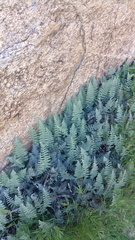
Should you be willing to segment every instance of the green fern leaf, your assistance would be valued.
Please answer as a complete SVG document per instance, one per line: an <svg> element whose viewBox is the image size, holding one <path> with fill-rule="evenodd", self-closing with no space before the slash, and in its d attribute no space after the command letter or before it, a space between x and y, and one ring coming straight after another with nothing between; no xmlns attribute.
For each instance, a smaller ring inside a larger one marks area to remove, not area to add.
<svg viewBox="0 0 135 240"><path fill-rule="evenodd" d="M102 176L99 172L96 178L96 181L94 185L94 191L95 189L98 195L102 195L103 193L103 191L104 189Z"/></svg>
<svg viewBox="0 0 135 240"><path fill-rule="evenodd" d="M0 231L4 231L5 227L5 225L6 225L8 221L6 217L7 213L7 209L6 211L5 206L1 200L0 201Z"/></svg>
<svg viewBox="0 0 135 240"><path fill-rule="evenodd" d="M38 175L44 173L51 165L51 159L48 151L45 145L41 143L40 144L41 147L39 161L37 167L37 173Z"/></svg>
<svg viewBox="0 0 135 240"><path fill-rule="evenodd" d="M96 94L95 93L95 89L91 81L90 81L87 89L86 98L86 104L90 106L91 108L94 104Z"/></svg>
<svg viewBox="0 0 135 240"><path fill-rule="evenodd" d="M30 140L34 143L32 144L35 144L38 148L39 144L39 141L38 136L35 130L32 126L30 126L29 133Z"/></svg>
<svg viewBox="0 0 135 240"><path fill-rule="evenodd" d="M81 149L81 159L82 163L83 175L84 178L88 178L89 176L89 171L90 163L90 159L86 152L82 147Z"/></svg>
<svg viewBox="0 0 135 240"><path fill-rule="evenodd" d="M79 160L78 160L76 164L75 170L75 174L74 175L77 179L81 179L83 176L83 171L82 166Z"/></svg>
<svg viewBox="0 0 135 240"><path fill-rule="evenodd" d="M16 192L19 185L20 184L20 180L17 174L13 169L10 176L9 183L8 182L9 189L11 194Z"/></svg>
<svg viewBox="0 0 135 240"><path fill-rule="evenodd" d="M90 172L91 178L93 179L97 176L98 172L98 168L96 159L94 156L94 160L91 171Z"/></svg>
<svg viewBox="0 0 135 240"><path fill-rule="evenodd" d="M8 159L12 164L13 167L23 168L26 161L28 161L28 154L26 150L23 146L22 142L18 139L16 138L14 142L14 146L13 157L10 158L10 156Z"/></svg>
<svg viewBox="0 0 135 240"><path fill-rule="evenodd" d="M58 115L59 114L55 114L54 119L54 134L55 138L59 138L62 134L61 120L60 119Z"/></svg>
<svg viewBox="0 0 135 240"><path fill-rule="evenodd" d="M72 123L75 123L76 126L79 126L78 121L78 120L82 118L83 110L82 109L82 105L80 100L78 100L75 105L74 103L73 106L72 119Z"/></svg>
<svg viewBox="0 0 135 240"><path fill-rule="evenodd" d="M28 202L27 202L25 206L23 203L22 203L19 209L20 220L21 218L24 222L25 221L28 219L33 219L37 217L36 210L34 206Z"/></svg>
<svg viewBox="0 0 135 240"><path fill-rule="evenodd" d="M118 106L117 115L116 121L120 126L122 124L123 118L123 111L121 106L120 105Z"/></svg>

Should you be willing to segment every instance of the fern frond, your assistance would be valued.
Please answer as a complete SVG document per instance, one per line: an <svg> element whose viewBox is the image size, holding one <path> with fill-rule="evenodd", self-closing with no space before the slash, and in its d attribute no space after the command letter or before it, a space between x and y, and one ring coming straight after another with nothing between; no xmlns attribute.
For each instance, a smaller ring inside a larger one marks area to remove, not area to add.
<svg viewBox="0 0 135 240"><path fill-rule="evenodd" d="M61 130L63 135L67 136L68 134L68 128L66 123L64 119L63 120L61 124Z"/></svg>
<svg viewBox="0 0 135 240"><path fill-rule="evenodd" d="M113 99L117 94L118 90L120 86L120 83L119 78L114 77L113 81L112 79L110 86L111 84L110 88L109 93L110 98Z"/></svg>
<svg viewBox="0 0 135 240"><path fill-rule="evenodd" d="M20 180L17 174L13 169L10 175L9 181L8 182L8 186L6 187L8 187L11 194L16 192L18 187L20 183Z"/></svg>
<svg viewBox="0 0 135 240"><path fill-rule="evenodd" d="M6 217L7 211L5 208L5 206L1 200L0 201L0 231L3 231L5 228L5 226L8 221Z"/></svg>
<svg viewBox="0 0 135 240"><path fill-rule="evenodd" d="M8 193L6 192L4 192L4 194L6 198L7 205L12 208L14 208L15 204L14 203L14 199L10 197Z"/></svg>
<svg viewBox="0 0 135 240"><path fill-rule="evenodd" d="M69 137L69 139L67 145L68 153L67 153L70 160L71 161L73 162L76 158L77 157L76 150L77 149L76 144L76 139L72 137Z"/></svg>
<svg viewBox="0 0 135 240"><path fill-rule="evenodd" d="M123 110L121 106L119 105L118 104L117 116L116 121L120 126L122 124L123 118Z"/></svg>
<svg viewBox="0 0 135 240"><path fill-rule="evenodd" d="M102 195L104 190L103 181L102 176L99 172L96 178L96 180L94 186L94 191L95 189L98 195Z"/></svg>
<svg viewBox="0 0 135 240"><path fill-rule="evenodd" d="M109 158L108 160L105 156L103 159L104 164L105 163L104 171L105 179L106 177L107 181L110 176L112 172L112 165L110 161L109 162Z"/></svg>
<svg viewBox="0 0 135 240"><path fill-rule="evenodd" d="M83 176L83 171L82 166L80 161L78 160L76 164L74 176L78 179L81 179Z"/></svg>
<svg viewBox="0 0 135 240"><path fill-rule="evenodd" d="M80 85L78 96L78 100L80 100L83 108L85 107L85 101L86 97L85 88L81 86Z"/></svg>
<svg viewBox="0 0 135 240"><path fill-rule="evenodd" d="M109 99L105 105L104 109L106 113L110 112L114 112L113 111L115 108L115 104L113 103L115 103L114 99Z"/></svg>
<svg viewBox="0 0 135 240"><path fill-rule="evenodd" d="M72 123L73 123L78 126L79 126L78 121L78 120L82 118L83 110L82 109L82 105L80 100L78 100L75 105L74 103L73 106L72 119Z"/></svg>
<svg viewBox="0 0 135 240"><path fill-rule="evenodd" d="M77 130L75 125L74 122L71 126L70 131L70 135L74 140L75 144L77 144Z"/></svg>
<svg viewBox="0 0 135 240"><path fill-rule="evenodd" d="M54 118L51 114L46 121L46 125L49 130L54 134Z"/></svg>
<svg viewBox="0 0 135 240"><path fill-rule="evenodd" d="M111 126L111 129L109 135L108 142L107 140L108 145L111 145L109 146L114 145L115 145L115 131L113 126Z"/></svg>
<svg viewBox="0 0 135 240"><path fill-rule="evenodd" d="M0 187L5 186L3 187L8 187L9 178L7 174L5 173L7 172L2 171L2 173L0 175Z"/></svg>
<svg viewBox="0 0 135 240"><path fill-rule="evenodd" d="M20 182L24 179L26 178L26 173L27 175L26 168L25 168L21 170L17 173L18 178Z"/></svg>
<svg viewBox="0 0 135 240"><path fill-rule="evenodd" d="M16 138L14 142L14 148L13 155L10 159L10 157L8 158L10 162L11 162L13 167L23 168L26 161L28 161L28 152L26 150L23 146L22 142L20 140Z"/></svg>
<svg viewBox="0 0 135 240"><path fill-rule="evenodd" d="M91 107L93 107L95 99L96 94L95 89L91 81L90 81L87 89L86 98L86 104Z"/></svg>
<svg viewBox="0 0 135 240"><path fill-rule="evenodd" d="M46 221L40 221L39 219L39 227L45 235L44 236L48 238L48 236L49 236L53 226L53 224L48 221L44 222Z"/></svg>
<svg viewBox="0 0 135 240"><path fill-rule="evenodd" d="M92 165L92 170L91 168L90 175L93 180L97 175L98 173L98 168L96 159L94 156L94 161Z"/></svg>
<svg viewBox="0 0 135 240"><path fill-rule="evenodd" d="M108 75L113 75L114 74L116 70L111 66L109 69Z"/></svg>
<svg viewBox="0 0 135 240"><path fill-rule="evenodd" d="M108 180L107 185L107 191L110 193L112 193L113 188L116 183L116 175L114 169L113 169L111 174Z"/></svg>
<svg viewBox="0 0 135 240"><path fill-rule="evenodd" d="M73 108L73 104L71 100L68 100L64 111L64 119L66 115L67 117L67 123L66 121L67 125L69 125L71 120Z"/></svg>
<svg viewBox="0 0 135 240"><path fill-rule="evenodd" d="M80 142L85 142L86 138L86 136L87 128L85 119L83 118L81 121L81 127L79 132L79 136L78 137Z"/></svg>
<svg viewBox="0 0 135 240"><path fill-rule="evenodd" d="M126 169L123 173L121 170L119 177L116 182L114 186L114 192L118 189L124 186L127 180L127 172Z"/></svg>
<svg viewBox="0 0 135 240"><path fill-rule="evenodd" d="M47 147L51 147L53 145L54 141L53 136L51 132L45 125L40 118L38 121L38 130L39 138L39 142L43 144Z"/></svg>
<svg viewBox="0 0 135 240"><path fill-rule="evenodd" d="M58 114L55 114L54 117L54 134L55 138L59 138L62 134L61 124L60 117L59 119Z"/></svg>
<svg viewBox="0 0 135 240"><path fill-rule="evenodd" d="M116 152L120 155L121 155L123 147L123 137L120 135L119 137L115 136L115 146Z"/></svg>
<svg viewBox="0 0 135 240"><path fill-rule="evenodd" d="M48 207L50 207L51 204L51 200L50 196L48 192L44 187L43 190L42 197L43 201L40 208L40 212L43 213L45 212Z"/></svg>
<svg viewBox="0 0 135 240"><path fill-rule="evenodd" d="M99 90L98 95L98 99L102 101L104 103L106 103L109 99L109 94L110 86L110 82L111 80L107 82L103 82L102 85Z"/></svg>
<svg viewBox="0 0 135 240"><path fill-rule="evenodd" d="M33 219L37 217L36 210L34 206L28 202L27 202L25 206L23 203L22 203L19 209L19 213L20 219L22 219L24 221L28 219Z"/></svg>
<svg viewBox="0 0 135 240"><path fill-rule="evenodd" d="M39 161L37 167L37 173L38 175L44 173L51 165L51 159L48 151L45 145L41 143L40 144L41 147L40 152Z"/></svg>
<svg viewBox="0 0 135 240"><path fill-rule="evenodd" d="M31 126L30 125L29 133L29 137L30 139L33 143L34 144L38 147L39 145L39 140L38 135L34 128Z"/></svg>
<svg viewBox="0 0 135 240"><path fill-rule="evenodd" d="M38 122L38 130L39 142L40 142L44 143L46 140L45 127L45 125L41 119L39 117Z"/></svg>
<svg viewBox="0 0 135 240"><path fill-rule="evenodd" d="M89 170L90 164L90 160L89 156L88 156L86 151L82 148L81 149L81 159L82 163L83 175L84 178L88 178L89 176Z"/></svg>
<svg viewBox="0 0 135 240"><path fill-rule="evenodd" d="M96 108L96 119L97 123L101 123L100 122L102 118L101 112Z"/></svg>

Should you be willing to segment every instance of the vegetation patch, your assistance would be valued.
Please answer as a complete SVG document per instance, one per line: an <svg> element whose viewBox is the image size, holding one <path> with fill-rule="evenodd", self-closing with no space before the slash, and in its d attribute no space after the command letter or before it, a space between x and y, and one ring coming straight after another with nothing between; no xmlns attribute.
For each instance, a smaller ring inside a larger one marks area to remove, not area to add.
<svg viewBox="0 0 135 240"><path fill-rule="evenodd" d="M74 95L68 102L63 112L58 115L51 116L44 122L39 118L37 125L37 132L31 125L30 130L30 138L32 142L31 151L27 152L19 140L15 138L13 155L8 157L11 164L0 174L0 229L1 239L16 239L14 236L18 227L23 229L27 226L29 229L40 228L42 236L47 237L53 229L56 235L59 234L58 239L62 239L62 233L57 227L69 222L75 218L80 210L91 207L99 209L101 201L112 200L120 188L124 186L127 178L127 171L123 168L122 164L126 151L124 144L125 135L134 119L135 107L135 102L130 103L134 96L134 88L135 80L134 76L135 62L130 67L126 62L123 66L118 68L116 72L111 68L107 77L103 77L98 84L93 75L85 87L80 87L78 95ZM26 230L23 237L18 239L32 239L27 236L25 238Z"/></svg>

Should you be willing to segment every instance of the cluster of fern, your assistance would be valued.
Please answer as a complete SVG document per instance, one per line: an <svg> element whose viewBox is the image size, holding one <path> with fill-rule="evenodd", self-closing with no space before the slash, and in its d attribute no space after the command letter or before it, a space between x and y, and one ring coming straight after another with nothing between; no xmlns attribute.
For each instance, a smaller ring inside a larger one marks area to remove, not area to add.
<svg viewBox="0 0 135 240"><path fill-rule="evenodd" d="M41 228L45 231L51 227L53 223L47 220L53 219L54 224L63 224L68 218L68 216L74 215L77 210L85 207L98 207L100 199L111 199L116 190L124 185L126 180L126 172L121 165L121 161L125 155L125 150L121 133L126 130L133 119L135 111L135 102L130 106L130 101L134 93L132 89L134 82L132 74L128 71L129 65L126 63L115 72L112 68L107 77L103 77L98 84L93 75L85 87L80 87L78 95L75 95L68 101L64 110L61 114L52 115L44 122L39 118L36 131L31 125L30 130L30 138L32 142L31 150L27 151L19 140L15 138L13 155L7 158L12 163L0 174L0 232L2 239L12 239L7 235L16 231L15 226L20 221L33 224L38 222Z"/></svg>

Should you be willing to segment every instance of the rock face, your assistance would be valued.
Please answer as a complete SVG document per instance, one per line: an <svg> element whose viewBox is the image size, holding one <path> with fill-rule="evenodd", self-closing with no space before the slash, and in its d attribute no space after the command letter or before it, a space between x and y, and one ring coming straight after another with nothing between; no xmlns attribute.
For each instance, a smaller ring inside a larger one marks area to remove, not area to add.
<svg viewBox="0 0 135 240"><path fill-rule="evenodd" d="M0 3L0 156L1 168L6 162L6 156L11 152L14 137L19 137L27 144L28 129L30 125L36 123L38 117L44 119L50 114L61 110L69 97L75 92L77 92L79 86L85 83L93 73L97 78L107 71L110 66L116 67L127 59L131 62L135 57L135 0L129 0L65 0L1 0Z"/></svg>

